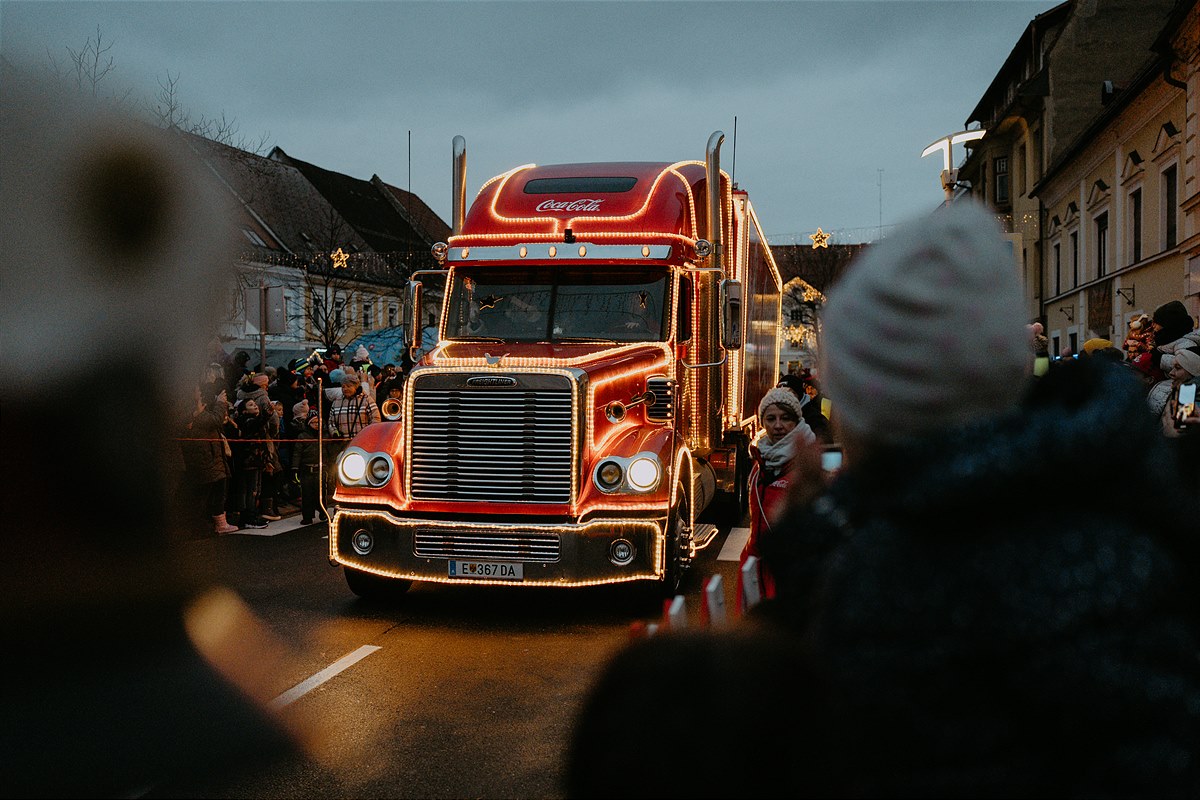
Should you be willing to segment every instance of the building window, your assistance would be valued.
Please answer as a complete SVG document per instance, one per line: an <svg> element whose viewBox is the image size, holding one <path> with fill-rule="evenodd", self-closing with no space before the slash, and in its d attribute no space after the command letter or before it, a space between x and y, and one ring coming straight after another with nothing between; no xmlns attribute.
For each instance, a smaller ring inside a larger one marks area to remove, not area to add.
<svg viewBox="0 0 1200 800"><path fill-rule="evenodd" d="M1177 167L1173 165L1163 172L1164 199L1163 206L1165 214L1165 228L1166 240L1165 247L1169 249L1177 245Z"/></svg>
<svg viewBox="0 0 1200 800"><path fill-rule="evenodd" d="M1018 155L1016 165L1017 174L1016 176L1017 180L1016 193L1018 197L1026 195L1026 176L1027 172L1026 157L1026 147L1022 143L1018 150Z"/></svg>
<svg viewBox="0 0 1200 800"><path fill-rule="evenodd" d="M1108 223L1108 213L1104 212L1095 218L1096 256L1097 277L1104 277L1107 272L1107 245Z"/></svg>
<svg viewBox="0 0 1200 800"><path fill-rule="evenodd" d="M1061 353L1061 340L1059 335L1054 335L1052 339L1052 345L1051 356L1056 357Z"/></svg>
<svg viewBox="0 0 1200 800"><path fill-rule="evenodd" d="M1142 260L1142 193L1140 188L1133 191L1130 195L1130 205L1132 264Z"/></svg>
<svg viewBox="0 0 1200 800"><path fill-rule="evenodd" d="M1057 295L1061 293L1062 289L1061 243L1056 242L1053 247L1054 255L1054 294Z"/></svg>
<svg viewBox="0 0 1200 800"><path fill-rule="evenodd" d="M345 300L340 298L335 300L334 325L336 330L340 330L344 324L344 320Z"/></svg>
<svg viewBox="0 0 1200 800"><path fill-rule="evenodd" d="M1009 177L1008 156L997 157L993 161L994 191L994 202L998 205L1005 205L1010 202L1009 189Z"/></svg>
<svg viewBox="0 0 1200 800"><path fill-rule="evenodd" d="M1079 250L1078 231L1073 231L1070 235L1071 254L1072 264L1072 288L1079 286Z"/></svg>
<svg viewBox="0 0 1200 800"><path fill-rule="evenodd" d="M362 305L362 324L361 326L363 330L372 330L374 322L373 304L365 302Z"/></svg>
<svg viewBox="0 0 1200 800"><path fill-rule="evenodd" d="M791 309L789 314L790 323L797 324L803 323L801 308L797 307Z"/></svg>
<svg viewBox="0 0 1200 800"><path fill-rule="evenodd" d="M398 309L396 305L389 305L387 312L387 323L388 327L393 327L397 325Z"/></svg>
<svg viewBox="0 0 1200 800"><path fill-rule="evenodd" d="M1072 354L1078 353L1078 332L1070 332L1069 335L1069 346Z"/></svg>

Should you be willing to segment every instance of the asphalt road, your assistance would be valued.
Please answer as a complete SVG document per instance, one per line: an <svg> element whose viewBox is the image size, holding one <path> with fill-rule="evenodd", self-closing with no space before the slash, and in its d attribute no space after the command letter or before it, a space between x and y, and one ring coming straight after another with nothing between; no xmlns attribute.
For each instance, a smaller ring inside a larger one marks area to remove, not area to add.
<svg viewBox="0 0 1200 800"><path fill-rule="evenodd" d="M328 565L326 527L317 524L272 535L230 535L186 543L186 560L236 592L273 634L287 644L292 656L269 677L276 703L321 733L323 743L307 754L270 761L249 752L240 770L216 769L198 780L168 781L149 788L141 797L455 797L563 797L562 770L575 718L590 685L608 659L628 641L632 622L662 623L662 608L622 586L573 589L457 586L419 583L397 604L383 605L357 599L346 586L340 570ZM683 583L688 626L701 625L702 587L713 574L722 575L727 608L732 609L736 561L719 560L729 530L724 530L701 555ZM731 540L727 555L740 548Z"/></svg>

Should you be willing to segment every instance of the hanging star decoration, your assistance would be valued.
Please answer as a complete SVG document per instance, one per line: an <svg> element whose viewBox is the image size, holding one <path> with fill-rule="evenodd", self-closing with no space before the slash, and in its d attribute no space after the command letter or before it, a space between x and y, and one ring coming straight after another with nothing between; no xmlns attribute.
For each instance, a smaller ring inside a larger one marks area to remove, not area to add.
<svg viewBox="0 0 1200 800"><path fill-rule="evenodd" d="M647 291L642 291L638 294L641 309L646 309L649 295Z"/></svg>
<svg viewBox="0 0 1200 800"><path fill-rule="evenodd" d="M823 232L819 226L816 233L808 236L813 240L812 249L823 248L828 248L828 241L830 237L830 234Z"/></svg>
<svg viewBox="0 0 1200 800"><path fill-rule="evenodd" d="M348 255L339 247L336 251L331 254L331 257L334 269L342 269L347 267L348 259Z"/></svg>
<svg viewBox="0 0 1200 800"><path fill-rule="evenodd" d="M503 298L490 294L480 299L479 304L479 310L485 310L494 308Z"/></svg>

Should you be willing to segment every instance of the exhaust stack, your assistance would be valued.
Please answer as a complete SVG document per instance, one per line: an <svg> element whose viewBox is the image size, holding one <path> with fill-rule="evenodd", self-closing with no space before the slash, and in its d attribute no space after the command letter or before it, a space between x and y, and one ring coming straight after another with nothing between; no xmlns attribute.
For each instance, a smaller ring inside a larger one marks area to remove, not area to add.
<svg viewBox="0 0 1200 800"><path fill-rule="evenodd" d="M721 269L723 252L720 178L720 160L719 151L724 139L724 132L715 130L709 138L706 151L708 210L707 222L709 239L713 246L711 267Z"/></svg>
<svg viewBox="0 0 1200 800"><path fill-rule="evenodd" d="M453 137L452 150L452 234L457 235L461 233L466 211L466 147L465 138L459 134Z"/></svg>

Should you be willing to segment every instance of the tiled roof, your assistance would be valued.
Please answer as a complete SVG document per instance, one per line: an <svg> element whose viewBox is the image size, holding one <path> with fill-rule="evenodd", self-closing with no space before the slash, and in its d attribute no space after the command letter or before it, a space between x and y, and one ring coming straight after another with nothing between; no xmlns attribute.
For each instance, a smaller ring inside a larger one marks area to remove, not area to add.
<svg viewBox="0 0 1200 800"><path fill-rule="evenodd" d="M388 198L370 181L358 179L311 164L288 155L277 146L271 153L271 158L296 168L341 215L376 252L419 253L429 249L425 240L399 212Z"/></svg>
<svg viewBox="0 0 1200 800"><path fill-rule="evenodd" d="M261 222L273 239L289 252L301 255L320 251L329 252L338 247L356 251L370 251L370 246L300 171L293 166L193 135L183 134L194 149L218 175L242 205L243 213Z"/></svg>
<svg viewBox="0 0 1200 800"><path fill-rule="evenodd" d="M377 175L372 177L371 182L389 194L399 206L400 213L404 215L427 244L431 245L436 242L448 240L451 230L450 226L445 222L417 195L383 182Z"/></svg>

